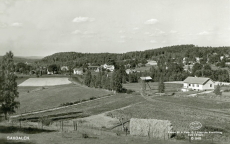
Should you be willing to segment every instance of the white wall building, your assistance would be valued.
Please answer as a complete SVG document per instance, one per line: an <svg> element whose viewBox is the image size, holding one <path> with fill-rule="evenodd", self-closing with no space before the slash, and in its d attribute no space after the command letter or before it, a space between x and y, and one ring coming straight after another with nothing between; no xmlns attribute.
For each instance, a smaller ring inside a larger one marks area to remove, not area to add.
<svg viewBox="0 0 230 144"><path fill-rule="evenodd" d="M106 64L102 65L103 68L107 70L110 70L111 72L114 71L115 68L114 65L109 65Z"/></svg>
<svg viewBox="0 0 230 144"><path fill-rule="evenodd" d="M214 90L214 86L215 82L213 82L210 78L200 77L187 77L183 82L183 86L182 91L195 90L199 91L206 90Z"/></svg>
<svg viewBox="0 0 230 144"><path fill-rule="evenodd" d="M74 68L73 71L73 73L79 75L83 75L83 69L81 68Z"/></svg>

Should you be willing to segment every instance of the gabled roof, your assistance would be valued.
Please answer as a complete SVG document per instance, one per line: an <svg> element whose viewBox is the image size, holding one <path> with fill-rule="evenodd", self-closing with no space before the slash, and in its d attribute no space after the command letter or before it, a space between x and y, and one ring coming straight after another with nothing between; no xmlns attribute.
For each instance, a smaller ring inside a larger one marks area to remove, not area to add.
<svg viewBox="0 0 230 144"><path fill-rule="evenodd" d="M208 80L212 80L210 78L200 77L187 77L184 81L184 83L197 84L203 84L201 85L205 84Z"/></svg>

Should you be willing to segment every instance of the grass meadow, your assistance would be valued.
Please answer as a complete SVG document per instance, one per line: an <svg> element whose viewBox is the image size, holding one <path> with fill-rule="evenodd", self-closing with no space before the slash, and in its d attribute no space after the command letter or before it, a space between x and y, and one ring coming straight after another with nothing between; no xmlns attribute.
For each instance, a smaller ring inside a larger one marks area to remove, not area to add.
<svg viewBox="0 0 230 144"><path fill-rule="evenodd" d="M67 84L69 85L52 86L46 87L20 87L18 88L19 94L19 101L21 105L17 112L18 113L26 112L30 111L39 110L56 107L59 106L64 103L85 100L89 99L92 97L100 97L112 93L106 90L105 90L90 88L82 86L71 84Z"/></svg>

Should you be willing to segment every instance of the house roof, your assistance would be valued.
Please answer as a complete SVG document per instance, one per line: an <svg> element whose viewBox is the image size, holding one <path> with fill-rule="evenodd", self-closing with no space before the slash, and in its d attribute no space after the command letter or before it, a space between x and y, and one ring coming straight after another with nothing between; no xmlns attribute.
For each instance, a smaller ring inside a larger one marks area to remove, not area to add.
<svg viewBox="0 0 230 144"><path fill-rule="evenodd" d="M208 80L212 80L210 78L200 77L187 77L184 81L184 83L199 84L205 84Z"/></svg>
<svg viewBox="0 0 230 144"><path fill-rule="evenodd" d="M143 80L151 80L153 79L149 76L145 77L140 77L142 81Z"/></svg>

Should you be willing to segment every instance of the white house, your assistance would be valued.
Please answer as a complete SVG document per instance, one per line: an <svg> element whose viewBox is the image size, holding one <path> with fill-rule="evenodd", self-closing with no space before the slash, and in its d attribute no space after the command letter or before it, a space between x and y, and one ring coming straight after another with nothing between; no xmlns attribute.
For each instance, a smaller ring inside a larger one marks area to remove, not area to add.
<svg viewBox="0 0 230 144"><path fill-rule="evenodd" d="M50 75L54 74L52 70L51 73L47 68L47 74Z"/></svg>
<svg viewBox="0 0 230 144"><path fill-rule="evenodd" d="M147 61L149 62L145 65L149 65L153 66L157 65L157 62L155 61Z"/></svg>
<svg viewBox="0 0 230 144"><path fill-rule="evenodd" d="M214 90L214 84L216 83L209 78L201 77L187 77L183 82L183 86L182 91L195 90L199 91L206 90Z"/></svg>
<svg viewBox="0 0 230 144"><path fill-rule="evenodd" d="M102 65L103 68L107 70L110 70L111 72L114 71L115 68L114 65L109 65L106 64Z"/></svg>
<svg viewBox="0 0 230 144"><path fill-rule="evenodd" d="M224 58L224 56L220 56L220 57L221 62Z"/></svg>
<svg viewBox="0 0 230 144"><path fill-rule="evenodd" d="M83 75L83 69L81 68L74 68L73 71L73 73L79 75Z"/></svg>
<svg viewBox="0 0 230 144"><path fill-rule="evenodd" d="M149 76L145 76L147 77L141 77L139 78L143 81L151 81L153 79Z"/></svg>
<svg viewBox="0 0 230 144"><path fill-rule="evenodd" d="M127 74L135 73L137 71L132 69L131 69L127 69L125 70Z"/></svg>

